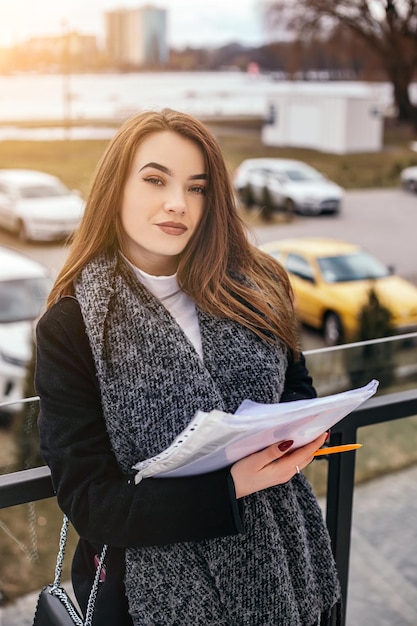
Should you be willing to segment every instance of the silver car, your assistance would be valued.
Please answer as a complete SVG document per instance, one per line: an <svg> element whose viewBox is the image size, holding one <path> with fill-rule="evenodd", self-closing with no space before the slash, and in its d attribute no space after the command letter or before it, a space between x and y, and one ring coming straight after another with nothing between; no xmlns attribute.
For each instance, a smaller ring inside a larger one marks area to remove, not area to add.
<svg viewBox="0 0 417 626"><path fill-rule="evenodd" d="M77 191L70 191L57 177L39 171L20 169L1 169L0 174L0 226L16 234L21 241L35 240L53 240L62 238L72 234L77 227L84 211L84 202Z"/></svg>
<svg viewBox="0 0 417 626"><path fill-rule="evenodd" d="M254 203L261 205L265 202L265 193L267 193L274 207L284 209L289 213L297 213L307 215L316 215L322 213L340 213L344 192L343 188L328 179L314 168L303 162L291 159L271 158L254 158L243 161L237 169L233 178L234 187L244 203L249 196Z"/></svg>
<svg viewBox="0 0 417 626"><path fill-rule="evenodd" d="M12 404L23 397L24 383L27 367L33 355L33 324L40 314L44 306L53 281L49 270L41 264L25 255L5 246L0 246L0 415L12 413L19 408L19 404Z"/></svg>

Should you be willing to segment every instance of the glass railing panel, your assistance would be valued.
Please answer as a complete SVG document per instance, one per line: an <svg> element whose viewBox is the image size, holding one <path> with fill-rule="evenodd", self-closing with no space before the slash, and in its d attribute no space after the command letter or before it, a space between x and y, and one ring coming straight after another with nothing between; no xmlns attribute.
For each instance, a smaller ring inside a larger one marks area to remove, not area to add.
<svg viewBox="0 0 417 626"><path fill-rule="evenodd" d="M50 498L17 506L0 509L0 608L2 625L7 626L8 607L19 597L37 591L45 585L53 581L62 515L54 498ZM37 419L39 407L38 399L34 397L21 402L1 403L0 408L0 474L8 474L45 465L38 452L39 443L37 425ZM64 579L69 579L71 558L75 543L75 532L71 529L68 545L68 554L65 560ZM37 598L33 597L33 615ZM26 616L24 623L29 623ZM31 598L26 603L30 604Z"/></svg>
<svg viewBox="0 0 417 626"><path fill-rule="evenodd" d="M4 402L0 404L0 474L3 474L41 466L45 463L39 455L39 440L37 422L39 407L38 397L34 396L21 401L11 402Z"/></svg>
<svg viewBox="0 0 417 626"><path fill-rule="evenodd" d="M375 377L380 383L376 396L417 388L417 332L403 336L392 337L387 339L305 351L307 366L311 374L319 396L342 392L365 384ZM382 423L360 429L357 440L364 445L356 454L356 463L355 482L360 483L391 472L401 470L417 462L417 415L405 419ZM328 464L321 459L317 459L304 470L318 497L325 497L327 485L327 472Z"/></svg>
<svg viewBox="0 0 417 626"><path fill-rule="evenodd" d="M1 589L0 606L6 609L19 598L38 591L45 585L53 582L56 560L59 544L59 534L63 517L54 497L0 510L0 573ZM63 572L62 581L69 581L72 557L77 540L75 530L70 526ZM27 606L29 612L33 608L32 618L35 611L36 597L30 598L28 604L33 603L33 607ZM0 619L1 626L7 626L7 621ZM21 623L32 623L26 620Z"/></svg>
<svg viewBox="0 0 417 626"><path fill-rule="evenodd" d="M313 377L314 383L320 396L336 393L364 385L374 378L380 381L378 394L395 392L415 388L417 384L417 333L401 335L362 342L304 351L308 368Z"/></svg>

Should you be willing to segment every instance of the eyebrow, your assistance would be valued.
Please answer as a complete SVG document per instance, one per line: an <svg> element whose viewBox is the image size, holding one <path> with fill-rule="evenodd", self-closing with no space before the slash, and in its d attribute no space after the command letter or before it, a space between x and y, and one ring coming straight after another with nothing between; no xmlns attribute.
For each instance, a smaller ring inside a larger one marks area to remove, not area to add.
<svg viewBox="0 0 417 626"><path fill-rule="evenodd" d="M156 169L170 176L174 176L172 170L161 164L154 162L150 162L146 164L138 171L140 172L148 167ZM189 177L189 180L194 180L207 179L207 174L203 173L201 174L196 174Z"/></svg>

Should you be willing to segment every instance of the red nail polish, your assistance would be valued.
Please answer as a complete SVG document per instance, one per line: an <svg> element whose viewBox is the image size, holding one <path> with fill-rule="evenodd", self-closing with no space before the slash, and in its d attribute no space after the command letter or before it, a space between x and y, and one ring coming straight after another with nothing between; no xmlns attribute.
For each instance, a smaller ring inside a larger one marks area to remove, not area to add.
<svg viewBox="0 0 417 626"><path fill-rule="evenodd" d="M330 429L327 433L325 441L329 441L328 440L330 436Z"/></svg>
<svg viewBox="0 0 417 626"><path fill-rule="evenodd" d="M292 440L288 440L283 442L278 445L279 450L283 452L287 450L293 445L294 441Z"/></svg>

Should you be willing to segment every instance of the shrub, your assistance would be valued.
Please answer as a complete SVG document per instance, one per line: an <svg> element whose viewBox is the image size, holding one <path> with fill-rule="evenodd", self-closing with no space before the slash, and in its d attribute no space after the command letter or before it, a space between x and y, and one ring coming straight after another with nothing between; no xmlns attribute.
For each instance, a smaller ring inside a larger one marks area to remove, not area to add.
<svg viewBox="0 0 417 626"><path fill-rule="evenodd" d="M393 347L392 342L382 342L380 343L363 345L347 351L346 358L346 365L350 380L353 386L362 386L374 378L378 379L381 388L390 385L395 377ZM391 336L393 332L390 310L382 304L375 289L372 287L369 292L368 299L360 312L359 323L359 328L356 339L359 342Z"/></svg>

